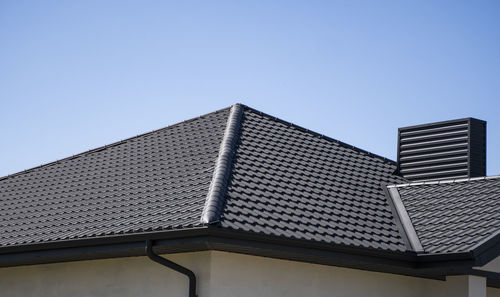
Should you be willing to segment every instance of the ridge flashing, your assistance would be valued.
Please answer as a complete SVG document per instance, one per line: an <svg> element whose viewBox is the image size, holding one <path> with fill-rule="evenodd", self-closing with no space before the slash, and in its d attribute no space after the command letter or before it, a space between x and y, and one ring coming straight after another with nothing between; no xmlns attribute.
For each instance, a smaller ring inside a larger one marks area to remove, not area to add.
<svg viewBox="0 0 500 297"><path fill-rule="evenodd" d="M422 245L414 227L399 194L398 188L394 187L387 187L388 194L393 204L398 217L407 238L409 242L411 249L415 252L420 253L424 252Z"/></svg>
<svg viewBox="0 0 500 297"><path fill-rule="evenodd" d="M239 138L239 133L243 115L243 106L237 103L232 106L228 118L223 138L220 145L219 154L215 163L213 176L209 188L200 220L202 224L213 224L218 222L224 202L224 196L226 192L232 168L232 160L235 152L235 148Z"/></svg>
<svg viewBox="0 0 500 297"><path fill-rule="evenodd" d="M388 185L387 187L388 189L392 188L396 188L412 186L428 185L445 184L455 183L466 182L474 181L487 180L500 179L500 175L496 175L492 176L477 177L469 178L448 179L444 180L433 180L416 182L401 184Z"/></svg>

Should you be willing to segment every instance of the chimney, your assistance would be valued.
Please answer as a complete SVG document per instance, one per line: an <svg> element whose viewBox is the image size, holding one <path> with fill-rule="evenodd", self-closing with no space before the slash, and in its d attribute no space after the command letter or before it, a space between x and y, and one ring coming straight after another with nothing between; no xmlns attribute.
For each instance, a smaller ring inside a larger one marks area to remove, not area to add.
<svg viewBox="0 0 500 297"><path fill-rule="evenodd" d="M462 119L398 128L398 171L405 178L411 181L436 180L486 176L486 121L471 118Z"/></svg>

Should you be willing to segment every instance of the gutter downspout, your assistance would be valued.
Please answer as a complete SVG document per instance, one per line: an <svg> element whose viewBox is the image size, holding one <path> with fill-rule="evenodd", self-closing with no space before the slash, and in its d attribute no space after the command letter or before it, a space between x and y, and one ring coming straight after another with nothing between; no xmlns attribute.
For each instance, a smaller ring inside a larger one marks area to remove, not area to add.
<svg viewBox="0 0 500 297"><path fill-rule="evenodd" d="M190 270L184 267L162 257L154 253L152 248L153 244L151 240L146 240L146 245L145 250L148 257L153 261L172 269L182 274L186 275L189 279L189 297L197 297L196 290L196 277L194 273Z"/></svg>

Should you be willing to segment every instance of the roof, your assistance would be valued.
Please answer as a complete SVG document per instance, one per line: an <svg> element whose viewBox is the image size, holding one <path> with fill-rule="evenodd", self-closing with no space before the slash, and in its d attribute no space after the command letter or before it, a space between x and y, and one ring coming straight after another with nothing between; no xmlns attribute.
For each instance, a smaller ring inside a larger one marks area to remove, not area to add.
<svg viewBox="0 0 500 297"><path fill-rule="evenodd" d="M452 253L467 252L472 250L487 239L496 234L500 229L500 176L487 177L434 182L412 183L395 186L407 211L425 253Z"/></svg>
<svg viewBox="0 0 500 297"><path fill-rule="evenodd" d="M201 226L200 218L219 148L224 132L229 108L213 113L81 154L0 179L0 247L13 246L56 241L136 233L197 226Z"/></svg>
<svg viewBox="0 0 500 297"><path fill-rule="evenodd" d="M0 179L0 266L41 261L39 253L22 262L1 256L45 250L99 245L99 257L143 254L140 241L153 238L170 242L170 251L209 249L218 248L224 250L267 255L302 260L310 251L310 261L324 264L328 257L335 265L359 267L382 258L385 262L372 265L370 269L381 271L382 267L399 265L398 273L412 274L419 261L431 261L423 256L452 254L453 264L469 268L498 254L500 245L498 210L500 195L500 179L478 179L449 183L409 183L397 174L395 162L287 122L240 104L225 109L15 174ZM135 243L130 252L104 253L101 246L119 242ZM200 240L188 245L186 240L195 236ZM447 261L451 258L447 256L432 261ZM489 258L478 254L488 250ZM354 258L345 258L345 254L357 254ZM89 253L76 250L81 254L91 257Z"/></svg>
<svg viewBox="0 0 500 297"><path fill-rule="evenodd" d="M235 106L184 122L7 177L0 180L0 216L0 246L8 246L115 235L127 235L143 232L200 227L220 220L220 227L293 238L340 244L401 251L405 251L405 244L398 231L380 184L401 182L400 178L392 174L397 167L393 162L319 135L243 106ZM211 217L201 220L204 210L212 209Z"/></svg>
<svg viewBox="0 0 500 297"><path fill-rule="evenodd" d="M246 109L242 126L240 140L236 153L231 181L226 198L226 205L221 220L221 227L286 237L381 249L404 251L406 247L395 223L381 184L400 182L403 180L392 174L396 169L395 163L372 155L276 119L254 110Z"/></svg>

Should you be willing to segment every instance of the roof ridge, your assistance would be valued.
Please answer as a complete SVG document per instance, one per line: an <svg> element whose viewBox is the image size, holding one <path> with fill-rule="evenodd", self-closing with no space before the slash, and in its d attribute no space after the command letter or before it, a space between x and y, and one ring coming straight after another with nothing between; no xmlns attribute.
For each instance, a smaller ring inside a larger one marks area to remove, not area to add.
<svg viewBox="0 0 500 297"><path fill-rule="evenodd" d="M236 103L231 108L223 138L221 142L218 156L215 164L213 176L209 188L202 214L200 219L201 223L210 224L218 222L224 202L224 198L231 173L233 157L235 153L235 148L238 141L239 132L241 129L241 125L243 114L243 105Z"/></svg>
<svg viewBox="0 0 500 297"><path fill-rule="evenodd" d="M245 105L241 104L244 107L253 111L261 115L265 116L274 120L282 123L299 130L312 134L321 138L329 141L334 142L346 148L354 150L360 153L362 153L378 159L380 159L384 162L389 163L393 165L397 165L397 162L382 156L373 153L355 146L349 144L333 138L317 132L308 129L298 125L276 117L260 111Z"/></svg>
<svg viewBox="0 0 500 297"><path fill-rule="evenodd" d="M492 176L487 176L477 177L465 178L451 179L433 180L416 182L401 184L388 185L387 187L390 188L395 188L411 186L430 185L455 183L466 182L484 180L496 179L500 179L500 175L494 175Z"/></svg>
<svg viewBox="0 0 500 297"><path fill-rule="evenodd" d="M60 159L46 163L30 168L17 172L3 176L0 176L0 181L12 177L20 175L39 168L51 166L67 160L69 160L83 156L112 147L116 146L137 138L151 134L159 131L168 129L173 128L179 125L183 124L200 119L225 110L231 108L230 106L205 114L189 119L169 125L164 127L130 137L102 146L79 153Z"/></svg>

